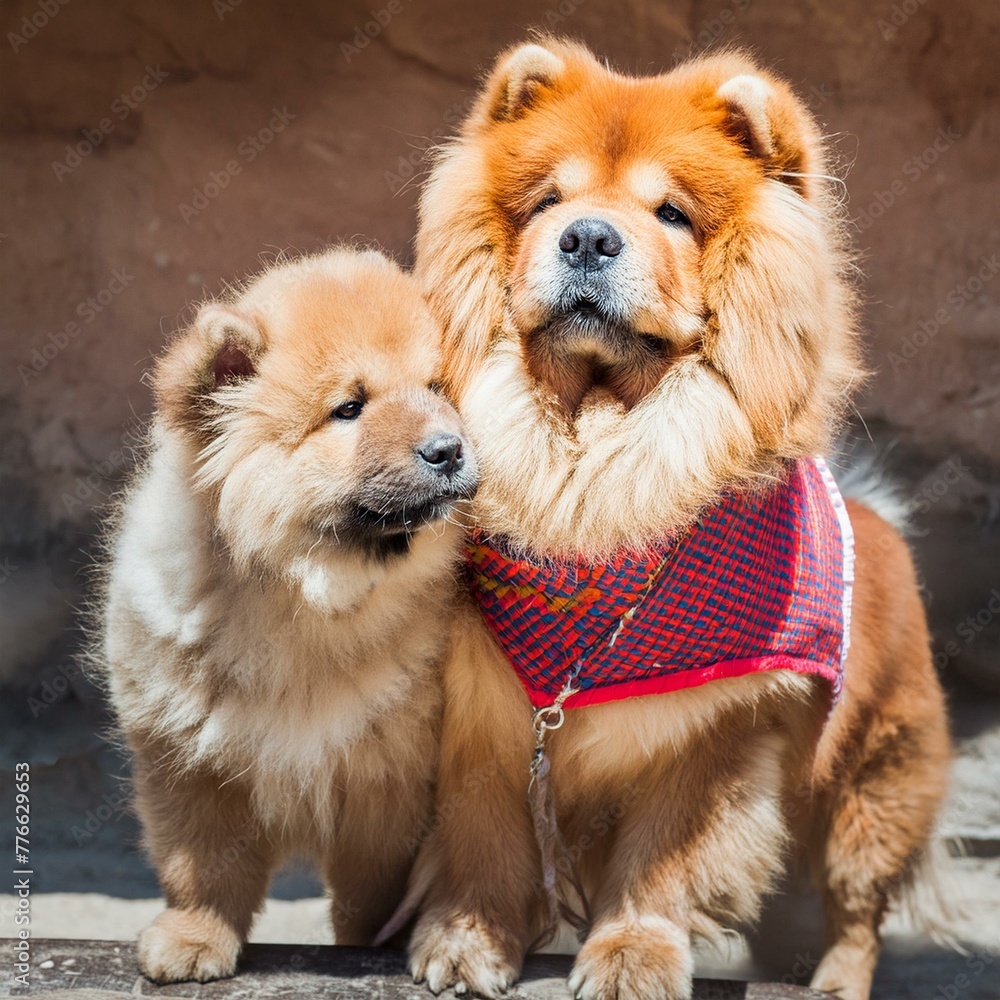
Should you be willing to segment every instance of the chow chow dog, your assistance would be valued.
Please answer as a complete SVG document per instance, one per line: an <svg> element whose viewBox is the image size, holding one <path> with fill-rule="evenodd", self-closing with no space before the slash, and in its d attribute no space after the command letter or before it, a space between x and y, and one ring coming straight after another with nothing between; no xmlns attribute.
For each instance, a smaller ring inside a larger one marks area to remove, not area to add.
<svg viewBox="0 0 1000 1000"><path fill-rule="evenodd" d="M290 854L315 858L333 895L333 925L338 943L369 943L404 891L419 829L431 806L440 712L440 664L463 533L450 514L476 487L477 469L460 418L439 392L440 333L412 279L379 253L336 250L274 266L224 301L209 302L154 366L155 410L147 460L121 504L111 542L104 617L103 656L112 701L133 762L136 806L168 906L138 940L141 971L158 982L231 976L274 869Z"/></svg>
<svg viewBox="0 0 1000 1000"><path fill-rule="evenodd" d="M516 981L526 950L549 938L560 915L582 929L569 989L583 1000L678 1000L692 995L692 939L749 923L791 856L807 862L822 888L829 944L811 984L852 1000L868 997L884 911L926 865L950 755L946 717L911 558L900 533L869 506L841 499L822 460L862 373L844 227L817 124L787 84L737 51L696 58L663 75L635 78L610 69L579 44L544 37L501 54L459 135L441 150L421 197L415 271L445 332L446 382L467 425L483 473L468 556L472 582L444 671L445 698L436 831L417 863L408 902L422 901L410 949L412 973L436 993L451 984L495 997ZM614 682L602 689L592 675L599 660ZM651 608L671 605L675 616L664 623Z"/></svg>

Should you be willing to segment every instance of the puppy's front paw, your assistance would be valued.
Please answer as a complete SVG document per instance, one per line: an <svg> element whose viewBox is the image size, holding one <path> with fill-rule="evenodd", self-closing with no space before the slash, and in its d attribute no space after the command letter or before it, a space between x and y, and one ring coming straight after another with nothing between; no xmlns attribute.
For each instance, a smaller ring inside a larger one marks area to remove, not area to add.
<svg viewBox="0 0 1000 1000"><path fill-rule="evenodd" d="M625 921L617 921L599 925L590 935L579 952L568 982L572 995L580 1000L689 1000L692 993L693 959L688 937L676 925L662 917L644 916Z"/></svg>
<svg viewBox="0 0 1000 1000"><path fill-rule="evenodd" d="M240 937L217 914L205 909L186 910L168 909L138 936L138 953L140 969L149 978L158 983L166 983L193 980L201 982L230 977L234 974L241 945Z"/></svg>
<svg viewBox="0 0 1000 1000"><path fill-rule="evenodd" d="M842 1000L869 1000L873 968L870 955L852 953L846 949L839 949L834 946L824 957L814 974L810 983L812 989L825 992Z"/></svg>
<svg viewBox="0 0 1000 1000"><path fill-rule="evenodd" d="M453 985L457 993L473 991L492 998L500 996L516 982L522 957L520 944L475 916L448 914L440 910L430 910L417 922L410 946L410 969L415 982L425 981L435 995Z"/></svg>

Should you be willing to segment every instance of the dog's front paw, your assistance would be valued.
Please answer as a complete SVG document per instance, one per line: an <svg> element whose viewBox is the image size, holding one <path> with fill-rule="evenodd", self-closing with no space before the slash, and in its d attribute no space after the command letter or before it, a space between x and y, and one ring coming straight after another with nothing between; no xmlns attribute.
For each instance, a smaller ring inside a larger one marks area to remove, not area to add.
<svg viewBox="0 0 1000 1000"><path fill-rule="evenodd" d="M610 922L597 926L584 943L574 964L568 983L572 995L580 1000L689 1000L692 993L693 959L689 939L676 925L661 917L645 916L625 921Z"/></svg>
<svg viewBox="0 0 1000 1000"><path fill-rule="evenodd" d="M479 917L432 910L422 916L414 930L410 947L410 969L415 982L425 981L435 995L454 985L457 993L473 991L491 998L500 996L517 981L522 956L520 945L511 937L488 925Z"/></svg>
<svg viewBox="0 0 1000 1000"><path fill-rule="evenodd" d="M812 989L828 993L842 1000L869 1000L872 975L872 959L869 955L852 953L846 949L839 949L835 947L825 955L816 970L810 983Z"/></svg>
<svg viewBox="0 0 1000 1000"><path fill-rule="evenodd" d="M194 980L202 983L234 975L242 941L234 930L217 915L206 909L183 910L169 908L138 936L138 954L140 969L149 978L158 983L165 983Z"/></svg>

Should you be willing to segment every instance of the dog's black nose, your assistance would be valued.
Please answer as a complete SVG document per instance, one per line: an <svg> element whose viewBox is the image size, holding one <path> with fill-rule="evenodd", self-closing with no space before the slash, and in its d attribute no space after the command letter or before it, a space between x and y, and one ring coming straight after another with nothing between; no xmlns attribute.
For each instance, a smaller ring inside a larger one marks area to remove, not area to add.
<svg viewBox="0 0 1000 1000"><path fill-rule="evenodd" d="M458 435L443 433L434 436L422 443L417 449L417 453L422 460L435 471L441 474L450 475L462 469L465 462L463 451L463 441Z"/></svg>
<svg viewBox="0 0 1000 1000"><path fill-rule="evenodd" d="M567 264L572 267L597 268L609 263L623 250L624 242L619 232L607 221L594 217L584 217L574 221L563 232L559 240L559 247Z"/></svg>

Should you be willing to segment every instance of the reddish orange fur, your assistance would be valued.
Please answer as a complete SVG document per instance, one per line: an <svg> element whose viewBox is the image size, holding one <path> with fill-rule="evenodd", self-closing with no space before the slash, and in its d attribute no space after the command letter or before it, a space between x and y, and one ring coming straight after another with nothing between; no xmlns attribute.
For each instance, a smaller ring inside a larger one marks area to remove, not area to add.
<svg viewBox="0 0 1000 1000"><path fill-rule="evenodd" d="M547 554L592 556L646 543L686 524L724 489L764 484L781 462L826 449L860 370L841 224L827 185L818 128L786 84L737 53L698 59L662 77L632 79L605 68L581 46L547 39L502 54L458 140L443 151L422 196L416 270L449 341L449 377L485 473L475 507L480 525ZM691 995L690 937L755 919L760 899L783 869L791 847L810 853L827 900L830 946L813 983L851 1000L867 998L883 910L927 845L944 788L949 749L942 695L931 664L926 626L906 545L894 530L865 507L850 505L857 541L857 583L845 695L827 724L828 694L822 682L777 672L572 711L550 742L553 787L565 840L573 846L596 917L569 984L581 997L677 1000ZM525 796L533 742L529 700L470 602L460 610L445 674L446 701L438 793L439 828L418 863L413 892L427 891L411 949L411 968L435 990L458 980L491 996L515 981L526 948L540 930L539 863ZM611 219L637 251L633 277L660 296L634 313L634 328L665 345L659 367L629 358L546 355L539 298L530 289L561 220L596 211ZM665 229L652 213L660 199L676 201L692 220L691 234ZM562 200L538 215L531 209L553 188Z"/></svg>

